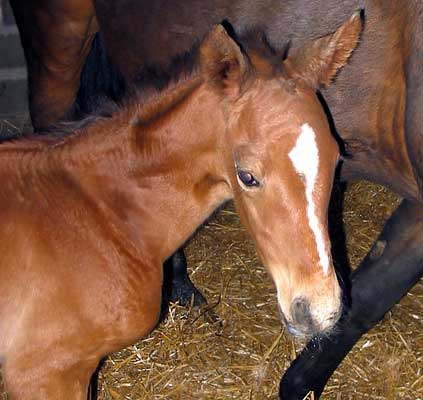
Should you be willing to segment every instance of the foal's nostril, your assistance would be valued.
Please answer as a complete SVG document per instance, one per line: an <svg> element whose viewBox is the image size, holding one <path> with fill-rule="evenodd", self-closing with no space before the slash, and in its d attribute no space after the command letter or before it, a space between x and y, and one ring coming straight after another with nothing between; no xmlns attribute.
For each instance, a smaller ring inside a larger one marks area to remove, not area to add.
<svg viewBox="0 0 423 400"><path fill-rule="evenodd" d="M314 323L311 315L310 308L310 304L308 300L304 298L300 297L295 299L294 299L291 305L291 314L294 325L298 326L307 331L314 331Z"/></svg>

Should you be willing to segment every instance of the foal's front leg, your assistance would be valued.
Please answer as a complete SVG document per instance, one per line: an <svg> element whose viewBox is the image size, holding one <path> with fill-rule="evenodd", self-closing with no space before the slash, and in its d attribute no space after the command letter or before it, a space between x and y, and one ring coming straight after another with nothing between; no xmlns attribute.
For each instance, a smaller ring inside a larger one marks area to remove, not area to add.
<svg viewBox="0 0 423 400"><path fill-rule="evenodd" d="M383 317L409 290L423 276L423 205L414 203L404 200L388 221L373 248L360 265L351 275L351 307L344 318L338 323L332 336L312 339L300 355L293 363L282 378L280 389L280 397L284 400L302 400L311 389L319 397L327 381L337 367L361 336L378 323Z"/></svg>

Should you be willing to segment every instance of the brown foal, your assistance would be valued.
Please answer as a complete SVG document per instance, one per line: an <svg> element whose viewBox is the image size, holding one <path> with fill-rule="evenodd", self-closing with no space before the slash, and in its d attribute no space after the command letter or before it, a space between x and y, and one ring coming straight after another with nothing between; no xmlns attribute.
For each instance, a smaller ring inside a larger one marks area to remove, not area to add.
<svg viewBox="0 0 423 400"><path fill-rule="evenodd" d="M233 197L244 224L256 242L261 258L275 281L281 313L292 332L303 336L331 329L341 311L339 284L332 266L327 229L327 208L339 149L330 132L325 114L315 94L319 85L326 84L346 62L357 43L361 28L360 16L355 15L334 33L309 44L282 61L259 40L247 42L242 50L228 35L222 26L217 26L199 46L194 70L177 79L160 93L151 94L143 101L134 101L113 114L111 118L97 118L67 137L34 138L5 143L0 146L0 359L7 389L14 399L86 399L89 379L101 358L131 343L152 330L158 321L161 300L162 264L219 205Z"/></svg>

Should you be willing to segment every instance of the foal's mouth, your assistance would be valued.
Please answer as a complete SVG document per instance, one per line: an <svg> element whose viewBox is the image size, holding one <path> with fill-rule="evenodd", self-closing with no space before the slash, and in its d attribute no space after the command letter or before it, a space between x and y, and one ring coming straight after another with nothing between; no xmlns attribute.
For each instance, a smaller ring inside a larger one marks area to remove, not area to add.
<svg viewBox="0 0 423 400"><path fill-rule="evenodd" d="M281 321L291 335L297 338L302 339L310 339L316 337L325 336L329 335L336 329L336 325L342 314L342 308L332 313L329 317L325 319L323 324L319 324L311 315L310 313L306 316L302 322L292 320L288 320L281 308L281 307L278 303L278 307Z"/></svg>

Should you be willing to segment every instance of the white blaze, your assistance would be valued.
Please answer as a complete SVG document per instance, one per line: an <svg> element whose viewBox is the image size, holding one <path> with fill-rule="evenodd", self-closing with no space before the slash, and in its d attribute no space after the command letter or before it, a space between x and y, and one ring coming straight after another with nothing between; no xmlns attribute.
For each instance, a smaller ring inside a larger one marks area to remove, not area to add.
<svg viewBox="0 0 423 400"><path fill-rule="evenodd" d="M289 156L297 172L305 177L305 188L307 203L307 215L310 228L314 234L321 265L325 274L327 274L330 263L323 236L316 213L316 208L313 199L313 193L318 173L319 165L319 154L316 142L315 133L311 126L306 123L302 125L300 134L293 149L290 151Z"/></svg>

